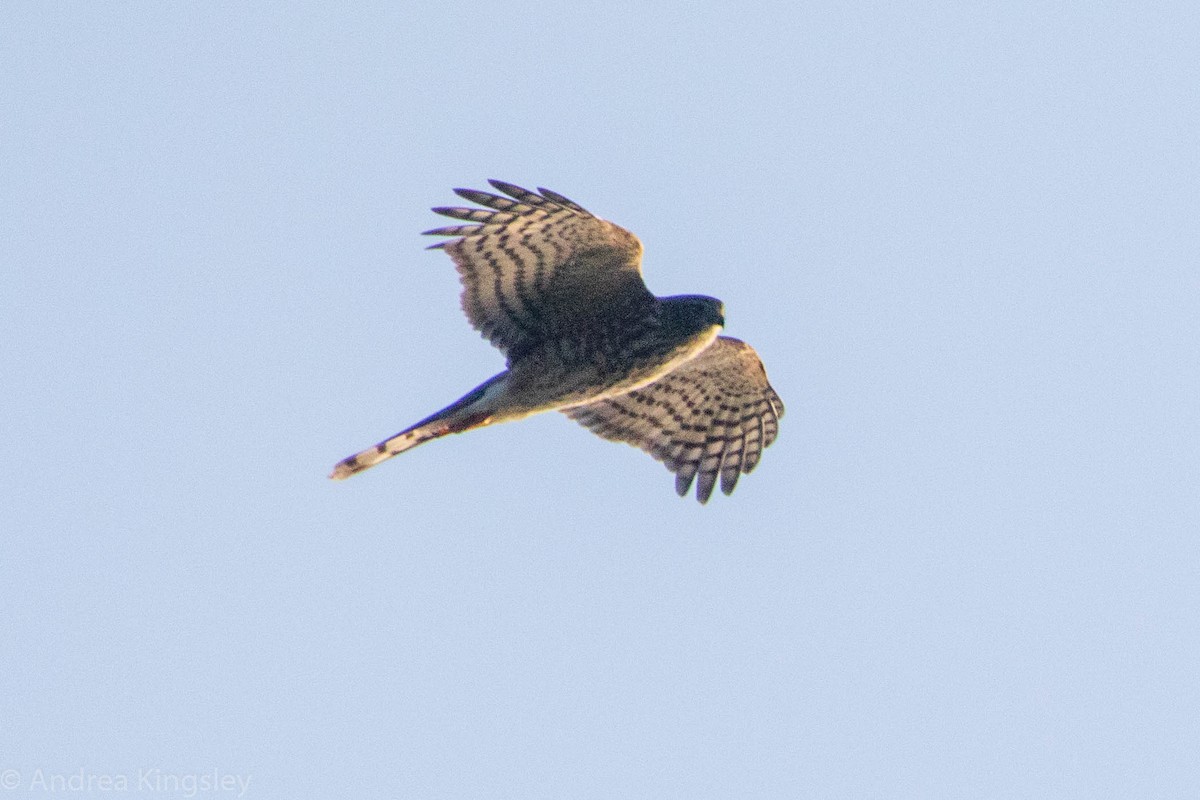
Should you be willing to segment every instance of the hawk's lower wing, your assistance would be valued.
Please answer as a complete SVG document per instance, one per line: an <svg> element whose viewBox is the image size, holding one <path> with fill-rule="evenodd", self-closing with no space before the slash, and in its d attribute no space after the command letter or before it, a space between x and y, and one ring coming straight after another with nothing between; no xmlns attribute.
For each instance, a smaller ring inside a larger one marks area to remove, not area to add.
<svg viewBox="0 0 1200 800"><path fill-rule="evenodd" d="M698 474L696 497L702 504L710 498L719 474L722 492L731 494L741 473L750 473L758 463L763 449L774 441L785 407L770 385L761 362L753 348L739 340L721 336L701 354L648 386L609 400L567 409L564 413L605 439L629 443L651 454L676 475L676 491L685 496Z"/></svg>

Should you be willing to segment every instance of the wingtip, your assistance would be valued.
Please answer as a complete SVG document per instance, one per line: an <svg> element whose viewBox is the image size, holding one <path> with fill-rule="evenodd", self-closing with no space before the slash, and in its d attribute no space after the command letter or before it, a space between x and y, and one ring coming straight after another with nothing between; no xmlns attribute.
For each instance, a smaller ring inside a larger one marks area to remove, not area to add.
<svg viewBox="0 0 1200 800"><path fill-rule="evenodd" d="M529 200L532 193L525 189L513 183L497 179L488 179L488 184L493 188L501 192L508 197L521 201L525 201Z"/></svg>
<svg viewBox="0 0 1200 800"><path fill-rule="evenodd" d="M435 249L441 249L451 242L449 240L445 240L439 241L425 247L426 250ZM423 231L421 235L425 236L442 235L446 235L440 232L444 229L430 229L432 230Z"/></svg>

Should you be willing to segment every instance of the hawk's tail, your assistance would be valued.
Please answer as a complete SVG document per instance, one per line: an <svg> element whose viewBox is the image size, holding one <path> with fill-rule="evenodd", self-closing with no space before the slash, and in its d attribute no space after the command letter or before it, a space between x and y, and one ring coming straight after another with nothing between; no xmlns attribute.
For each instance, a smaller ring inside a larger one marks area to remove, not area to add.
<svg viewBox="0 0 1200 800"><path fill-rule="evenodd" d="M424 443L452 433L459 433L489 424L492 420L492 413L489 409L492 392L488 391L507 374L503 373L489 380L446 408L381 442L367 449L340 461L328 477L335 480L341 480Z"/></svg>

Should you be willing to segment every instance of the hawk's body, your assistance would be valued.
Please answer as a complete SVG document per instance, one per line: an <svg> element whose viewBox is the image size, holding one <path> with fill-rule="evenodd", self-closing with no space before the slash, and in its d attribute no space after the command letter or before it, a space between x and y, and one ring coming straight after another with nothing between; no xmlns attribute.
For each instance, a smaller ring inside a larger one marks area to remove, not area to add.
<svg viewBox="0 0 1200 800"><path fill-rule="evenodd" d="M722 491L731 493L740 473L753 470L763 448L774 440L783 408L752 348L735 339L717 336L724 323L722 303L704 296L654 297L643 284L640 269L641 244L630 232L594 216L561 195L540 188L540 195L500 181L490 183L509 197L457 188L458 195L491 209L437 208L436 213L472 222L427 232L460 238L440 244L453 258L463 283L462 306L472 324L507 356L509 368L441 411L377 445L339 463L330 477L342 479L431 439L549 410L561 410L605 438L635 444L666 464L677 475L677 491L685 495L698 473L697 498L706 502L719 474Z"/></svg>

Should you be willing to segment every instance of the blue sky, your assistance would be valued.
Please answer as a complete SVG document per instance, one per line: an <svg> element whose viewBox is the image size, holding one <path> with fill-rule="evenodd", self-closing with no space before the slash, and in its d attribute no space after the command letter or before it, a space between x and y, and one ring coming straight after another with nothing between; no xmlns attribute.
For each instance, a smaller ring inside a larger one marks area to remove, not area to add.
<svg viewBox="0 0 1200 800"><path fill-rule="evenodd" d="M0 516L0 781L16 795L44 795L52 775L125 776L135 792L140 774L239 776L251 798L1184 797L1200 785L1200 545L1200 278L1197 8L1185 3L842 4L446 4L8 4L0 30L0 334L6 479ZM502 359L462 319L453 265L418 235L440 221L427 210L492 177L556 189L643 239L647 284L659 294L706 293L726 302L728 331L757 348L788 410L779 440L729 499L680 500L661 465L553 414L435 442L342 484L325 480L332 463L438 409L502 368Z"/></svg>

